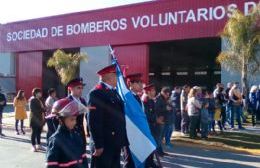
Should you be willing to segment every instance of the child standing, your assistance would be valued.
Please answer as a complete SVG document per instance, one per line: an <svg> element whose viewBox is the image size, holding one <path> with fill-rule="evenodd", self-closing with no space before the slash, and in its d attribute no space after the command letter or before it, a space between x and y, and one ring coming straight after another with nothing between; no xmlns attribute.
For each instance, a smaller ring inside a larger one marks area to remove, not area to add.
<svg viewBox="0 0 260 168"><path fill-rule="evenodd" d="M53 106L52 113L46 118L57 116L59 120L59 125L56 131L49 139L47 150L47 160L46 167L49 168L67 167L80 168L88 168L87 156L84 144L82 138L75 130L76 121L78 115L82 114L87 111L86 107L82 104L72 99L67 98L63 98L63 99L56 101Z"/></svg>

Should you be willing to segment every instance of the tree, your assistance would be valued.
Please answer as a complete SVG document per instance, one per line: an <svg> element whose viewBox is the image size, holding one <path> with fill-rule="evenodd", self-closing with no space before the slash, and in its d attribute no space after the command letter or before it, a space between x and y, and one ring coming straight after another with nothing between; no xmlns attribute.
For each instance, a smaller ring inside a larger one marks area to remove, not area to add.
<svg viewBox="0 0 260 168"><path fill-rule="evenodd" d="M250 75L255 76L259 74L260 70L260 4L255 8L253 9L249 15L244 15L240 10L235 10L232 15L227 22L222 33L221 32L221 37L227 41L227 50L221 52L217 58L217 62L221 63L222 67L230 71L235 71L241 74L242 90L245 95L247 95L249 86L248 79Z"/></svg>
<svg viewBox="0 0 260 168"><path fill-rule="evenodd" d="M77 70L80 64L80 61L87 61L87 55L81 53L77 53L73 54L69 53L68 54L63 51L64 50L59 49L55 51L52 57L48 60L47 65L48 67L52 67L55 68L56 71L61 79L61 83L65 85L76 76Z"/></svg>

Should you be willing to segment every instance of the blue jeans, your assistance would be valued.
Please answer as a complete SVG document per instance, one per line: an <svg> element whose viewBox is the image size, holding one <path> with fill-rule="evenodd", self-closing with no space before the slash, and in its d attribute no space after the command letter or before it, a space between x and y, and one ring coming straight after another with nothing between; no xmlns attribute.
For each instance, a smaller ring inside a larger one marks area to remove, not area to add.
<svg viewBox="0 0 260 168"><path fill-rule="evenodd" d="M161 125L157 124L156 127L156 131L155 140L157 144L157 151L160 153L164 152L163 151L162 144L163 136L164 128L164 124L159 124Z"/></svg>
<svg viewBox="0 0 260 168"><path fill-rule="evenodd" d="M232 105L231 114L231 128L234 128L234 115L236 115L236 119L238 123L238 127L239 129L242 128L241 119L241 113L242 109L240 105Z"/></svg>
<svg viewBox="0 0 260 168"><path fill-rule="evenodd" d="M164 128L164 132L165 142L166 145L171 143L171 137L173 130L173 124L165 124Z"/></svg>
<svg viewBox="0 0 260 168"><path fill-rule="evenodd" d="M208 127L208 131L211 131L212 130L214 125L215 125L214 115L214 111L209 111L209 118Z"/></svg>
<svg viewBox="0 0 260 168"><path fill-rule="evenodd" d="M226 121L227 121L230 126L231 124L231 114L232 106L229 104L227 104L226 107Z"/></svg>
<svg viewBox="0 0 260 168"><path fill-rule="evenodd" d="M208 137L208 122L201 122L201 138L205 138Z"/></svg>

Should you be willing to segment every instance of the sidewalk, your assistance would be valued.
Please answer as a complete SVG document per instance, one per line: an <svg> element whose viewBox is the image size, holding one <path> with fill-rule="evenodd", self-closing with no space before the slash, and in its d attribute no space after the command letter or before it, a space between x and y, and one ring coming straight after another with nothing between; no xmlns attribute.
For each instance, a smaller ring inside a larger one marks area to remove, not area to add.
<svg viewBox="0 0 260 168"><path fill-rule="evenodd" d="M5 126L8 127L13 127L15 124L15 113L13 112L9 112L7 113L3 113L3 124L4 128ZM27 128L29 128L29 116L30 112L28 110L27 113L27 119L24 120L24 126Z"/></svg>
<svg viewBox="0 0 260 168"><path fill-rule="evenodd" d="M198 139L197 140L191 139L186 136L185 137L181 136L181 133L179 132L174 131L172 135L172 140L175 144L179 144L184 146L191 147L195 146L196 147L210 149L222 150L226 151L242 153L257 155L260 155L260 148L256 148L260 145L260 128L259 126L254 128L251 126L245 126L245 130L227 130L222 134L211 136L210 135L208 140L204 140ZM3 118L3 127L6 128L14 128L15 121L14 116L14 112L9 112L11 113L4 113ZM29 119L24 120L25 130L29 130ZM46 131L47 130L47 126L45 124L44 130ZM28 118L29 118L29 112L27 112L27 114ZM257 138L254 138L256 139L250 138L252 136Z"/></svg>

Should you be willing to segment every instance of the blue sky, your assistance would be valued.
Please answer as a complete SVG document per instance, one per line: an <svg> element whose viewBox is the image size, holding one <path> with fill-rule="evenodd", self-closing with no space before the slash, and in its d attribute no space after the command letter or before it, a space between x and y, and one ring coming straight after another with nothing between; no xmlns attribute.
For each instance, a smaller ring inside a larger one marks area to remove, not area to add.
<svg viewBox="0 0 260 168"><path fill-rule="evenodd" d="M152 0L2 0L0 7L0 24L11 22L30 19L62 14L89 10L93 9L97 9L109 7L142 2L149 1Z"/></svg>

